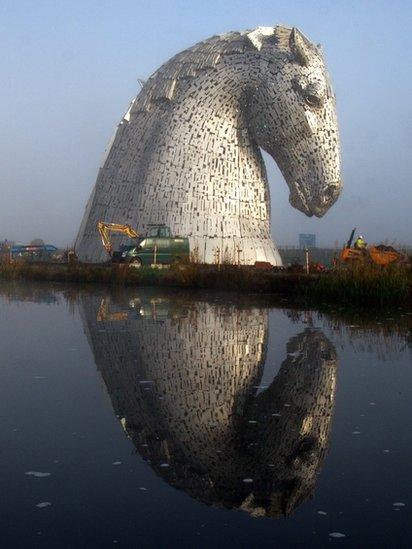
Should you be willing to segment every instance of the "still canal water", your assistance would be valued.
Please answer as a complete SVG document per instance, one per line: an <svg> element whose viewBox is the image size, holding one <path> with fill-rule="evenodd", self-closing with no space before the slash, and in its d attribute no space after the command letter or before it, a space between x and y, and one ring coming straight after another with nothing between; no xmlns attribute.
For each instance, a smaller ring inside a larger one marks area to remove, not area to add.
<svg viewBox="0 0 412 549"><path fill-rule="evenodd" d="M151 547L411 547L412 411L411 310L368 318L345 319L344 310L327 315L288 308L268 308L263 298L140 289L114 291L75 286L3 285L0 289L0 414L1 487L0 492L0 544L1 548Z"/></svg>

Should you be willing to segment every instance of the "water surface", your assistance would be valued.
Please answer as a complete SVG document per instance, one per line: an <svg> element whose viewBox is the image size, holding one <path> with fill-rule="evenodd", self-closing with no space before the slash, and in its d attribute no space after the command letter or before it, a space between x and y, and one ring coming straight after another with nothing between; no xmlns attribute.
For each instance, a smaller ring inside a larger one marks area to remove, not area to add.
<svg viewBox="0 0 412 549"><path fill-rule="evenodd" d="M344 545L348 547L409 547L411 530L411 419L412 371L410 331L412 316L410 311L353 318L344 317L344 311L321 315L315 311L268 307L264 298L223 294L143 289L117 290L13 283L0 288L0 409L1 485L0 489L1 547L280 547Z"/></svg>

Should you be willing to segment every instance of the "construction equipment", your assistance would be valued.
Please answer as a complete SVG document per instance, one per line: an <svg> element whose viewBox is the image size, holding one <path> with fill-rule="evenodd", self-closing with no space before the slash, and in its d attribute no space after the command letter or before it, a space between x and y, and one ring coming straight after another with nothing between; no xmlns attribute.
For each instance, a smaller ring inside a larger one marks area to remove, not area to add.
<svg viewBox="0 0 412 549"><path fill-rule="evenodd" d="M128 312L123 310L119 311L111 312L109 306L110 302L107 298L103 298L99 307L96 320L99 322L112 321L123 321L128 319Z"/></svg>
<svg viewBox="0 0 412 549"><path fill-rule="evenodd" d="M347 264L354 263L373 263L381 266L385 266L394 263L403 263L408 262L407 255L396 250L392 247L383 245L383 244L359 250L352 247L352 243L356 228L354 228L347 243L340 254L340 261Z"/></svg>
<svg viewBox="0 0 412 549"><path fill-rule="evenodd" d="M409 260L407 254L403 252L399 252L392 247L381 244L377 246L372 246L368 251L372 261L376 264L384 266L392 263L403 264L408 264Z"/></svg>
<svg viewBox="0 0 412 549"><path fill-rule="evenodd" d="M139 238L139 234L127 224L110 223L99 221L97 225L101 238L103 246L109 255L112 255L113 247L110 240L109 233L114 232L122 233L130 238Z"/></svg>
<svg viewBox="0 0 412 549"><path fill-rule="evenodd" d="M171 235L170 228L162 224L152 224L148 225L147 234L144 236L140 235L128 225L114 223L98 222L98 228L102 241L104 247L111 257L111 261L115 263L126 263L133 267L137 267L154 265L156 266L167 265L189 259L190 252L189 239L187 238ZM124 234L135 241L132 245L122 245L119 250L114 251L109 236L110 231Z"/></svg>

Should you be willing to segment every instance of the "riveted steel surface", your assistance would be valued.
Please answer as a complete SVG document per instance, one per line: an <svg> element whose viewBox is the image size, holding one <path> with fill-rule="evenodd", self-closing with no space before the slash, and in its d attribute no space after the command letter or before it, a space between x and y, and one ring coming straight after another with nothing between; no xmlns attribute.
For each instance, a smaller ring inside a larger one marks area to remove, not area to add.
<svg viewBox="0 0 412 549"><path fill-rule="evenodd" d="M214 36L178 54L157 70L147 81L120 123L107 150L81 224L76 242L79 259L93 261L108 259L98 239L97 224L99 220L132 225L143 235L150 223L163 223L170 227L172 234L189 237L192 254L200 261L208 263L219 261L247 264L262 260L279 266L281 259L270 234L270 200L266 172L260 149L264 149L275 159L290 189L290 203L307 215L322 216L336 200L340 192L340 149L334 97L321 50L296 29L278 26Z"/></svg>

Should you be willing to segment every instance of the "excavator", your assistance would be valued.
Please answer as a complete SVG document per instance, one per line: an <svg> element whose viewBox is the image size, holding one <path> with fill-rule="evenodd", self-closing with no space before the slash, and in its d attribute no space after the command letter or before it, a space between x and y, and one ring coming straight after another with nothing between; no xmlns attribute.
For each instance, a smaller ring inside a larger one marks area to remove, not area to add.
<svg viewBox="0 0 412 549"><path fill-rule="evenodd" d="M149 224L145 235L138 234L130 225L99 221L97 226L104 248L110 256L113 263L125 263L132 267L139 268L143 266L160 265L168 265L181 262L190 258L190 247L188 237L173 236L169 227L163 224ZM122 245L119 250L113 251L113 247L109 236L109 232L117 232L125 235L134 240L133 244L127 245Z"/></svg>
<svg viewBox="0 0 412 549"><path fill-rule="evenodd" d="M141 237L130 225L124 224L114 223L110 223L99 221L97 225L101 237L102 243L107 253L111 256L113 252L113 247L109 235L110 232L117 232L125 235L132 239Z"/></svg>
<svg viewBox="0 0 412 549"><path fill-rule="evenodd" d="M352 244L356 228L354 228L351 233L350 238L342 250L340 257L340 261L345 264L360 263L373 263L377 265L384 266L394 263L408 263L408 259L406 254L399 252L392 247L383 245L372 246L363 250L359 250L353 247Z"/></svg>

